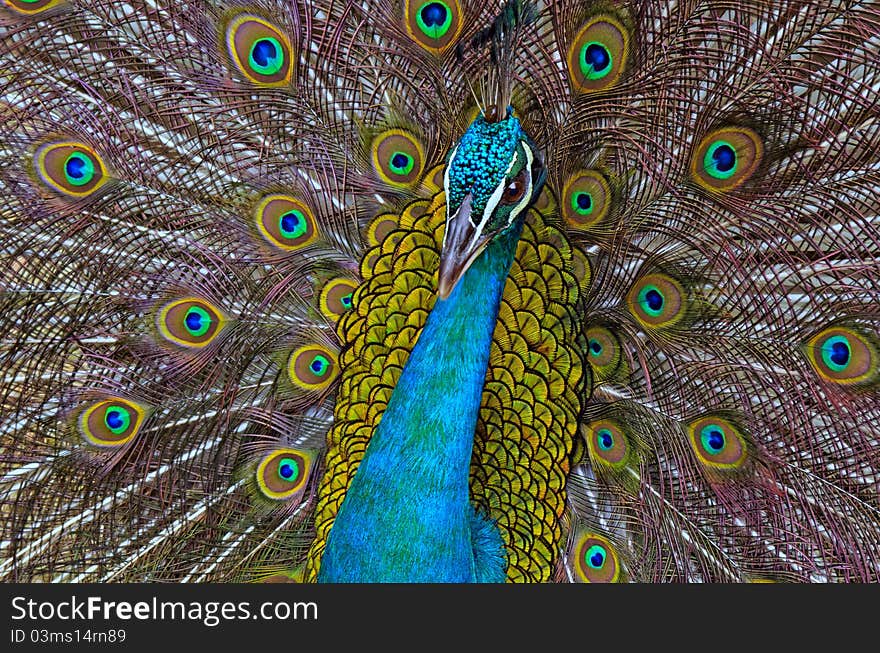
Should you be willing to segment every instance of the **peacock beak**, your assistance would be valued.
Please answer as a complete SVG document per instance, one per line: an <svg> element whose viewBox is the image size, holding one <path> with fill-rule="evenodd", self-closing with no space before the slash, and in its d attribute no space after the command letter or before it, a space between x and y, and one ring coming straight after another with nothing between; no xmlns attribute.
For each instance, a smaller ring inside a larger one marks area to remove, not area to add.
<svg viewBox="0 0 880 653"><path fill-rule="evenodd" d="M447 299L461 278L477 257L485 248L491 239L491 235L479 235L476 226L471 218L472 206L472 196L469 192L464 198L457 212L451 216L447 216L446 229L443 246L440 256L440 260L438 276L438 294L441 299Z"/></svg>

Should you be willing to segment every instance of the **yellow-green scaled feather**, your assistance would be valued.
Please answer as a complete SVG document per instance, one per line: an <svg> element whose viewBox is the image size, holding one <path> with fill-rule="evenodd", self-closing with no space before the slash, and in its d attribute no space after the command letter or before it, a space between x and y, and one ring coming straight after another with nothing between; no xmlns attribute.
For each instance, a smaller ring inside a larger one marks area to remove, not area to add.
<svg viewBox="0 0 880 653"><path fill-rule="evenodd" d="M562 234L534 210L528 216L506 284L492 342L471 467L471 500L498 524L508 557L507 578L512 581L549 581L563 538L562 516L565 508L565 482L583 397L587 396L590 377L582 358L582 324L577 318L582 281L575 276L574 254ZM387 234L382 243L366 253L361 271L364 281L354 294L354 309L340 320L337 331L344 348L340 358L342 372L316 510L316 539L310 552L308 578L315 578L331 526L373 432L436 297L436 276L444 222L444 196L441 192L431 199L412 202L399 214L399 228Z"/></svg>

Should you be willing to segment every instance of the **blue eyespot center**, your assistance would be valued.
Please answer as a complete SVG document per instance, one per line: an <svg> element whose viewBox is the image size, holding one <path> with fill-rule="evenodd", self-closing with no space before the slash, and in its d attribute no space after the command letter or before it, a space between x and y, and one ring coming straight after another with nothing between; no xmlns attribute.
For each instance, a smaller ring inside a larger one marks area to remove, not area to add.
<svg viewBox="0 0 880 653"><path fill-rule="evenodd" d="M590 350L593 354L593 355L598 356L602 354L603 348L600 342L592 338L589 342L589 346Z"/></svg>
<svg viewBox="0 0 880 653"><path fill-rule="evenodd" d="M592 67L595 72L602 72L610 65L611 61L610 53L606 47L598 43L592 43L585 49L584 58L585 62Z"/></svg>
<svg viewBox="0 0 880 653"><path fill-rule="evenodd" d="M280 236L284 239L294 241L309 235L309 222L305 215L298 209L292 209L282 214L278 220L278 228L280 232Z"/></svg>
<svg viewBox="0 0 880 653"><path fill-rule="evenodd" d="M352 293L349 293L341 297L341 304L346 308L351 308L352 304Z"/></svg>
<svg viewBox="0 0 880 653"><path fill-rule="evenodd" d="M109 410L106 415L106 422L108 426L112 429L117 429L121 427L124 423L124 421L121 412L117 410Z"/></svg>
<svg viewBox="0 0 880 653"><path fill-rule="evenodd" d="M278 476L283 480L291 482L296 480L300 472L300 467L298 463L295 459L286 457L279 461L277 470Z"/></svg>
<svg viewBox="0 0 880 653"><path fill-rule="evenodd" d="M190 331L199 331L202 327L202 315L194 311L192 311L187 314L185 318L185 322L187 327Z"/></svg>
<svg viewBox="0 0 880 653"><path fill-rule="evenodd" d="M132 417L130 411L123 407L114 405L108 406L104 413L104 424L110 432L115 435L123 435L131 426Z"/></svg>
<svg viewBox="0 0 880 653"><path fill-rule="evenodd" d="M210 330L212 323L212 316L203 308L197 305L194 305L189 307L183 319L183 323L185 328L191 336L198 337L205 336Z"/></svg>
<svg viewBox="0 0 880 653"><path fill-rule="evenodd" d="M650 289L645 295L645 300L649 309L656 312L661 310L664 302L662 294L658 291L654 289Z"/></svg>
<svg viewBox="0 0 880 653"><path fill-rule="evenodd" d="M438 2L431 2L422 7L420 13L422 22L428 27L441 27L446 23L447 17L447 8L442 4Z"/></svg>
<svg viewBox="0 0 880 653"><path fill-rule="evenodd" d="M712 157L715 162L715 168L720 172L728 172L732 170L736 163L736 152L732 147L726 144L722 144L716 148L712 154Z"/></svg>
<svg viewBox="0 0 880 653"><path fill-rule="evenodd" d="M844 335L834 335L823 340L820 346L822 362L832 373L842 373L846 372L852 362L852 348L849 339Z"/></svg>
<svg viewBox="0 0 880 653"><path fill-rule="evenodd" d="M589 193L582 193L577 194L576 200L578 207L582 210L589 210L592 206L592 199Z"/></svg>
<svg viewBox="0 0 880 653"><path fill-rule="evenodd" d="M847 343L840 341L832 343L831 352L829 357L833 363L839 366L845 366L849 360L850 356L850 349Z"/></svg>
<svg viewBox="0 0 880 653"><path fill-rule="evenodd" d="M597 545L593 545L586 552L585 557L588 565L594 569L601 569L604 565L606 558L606 553L603 547Z"/></svg>
<svg viewBox="0 0 880 653"><path fill-rule="evenodd" d="M613 448L614 444L614 440L612 435L610 431L606 429L601 429L597 434L597 441L600 449L607 451Z"/></svg>
<svg viewBox="0 0 880 653"><path fill-rule="evenodd" d="M87 162L81 155L73 155L65 162L65 169L68 176L78 180L83 179L86 175Z"/></svg>
<svg viewBox="0 0 880 653"><path fill-rule="evenodd" d="M261 39L255 43L252 56L255 62L260 66L265 68L277 57L278 53L276 45L270 39Z"/></svg>
<svg viewBox="0 0 880 653"><path fill-rule="evenodd" d="M300 224L300 220L296 213L291 211L283 215L280 222L282 230L289 233L295 231Z"/></svg>
<svg viewBox="0 0 880 653"><path fill-rule="evenodd" d="M725 438L723 432L716 427L708 427L704 432L704 442L709 452L717 454L723 450L725 445Z"/></svg>
<svg viewBox="0 0 880 653"><path fill-rule="evenodd" d="M406 167L409 161L408 157L402 153L396 153L393 157L391 162L392 166L396 168L401 169Z"/></svg>

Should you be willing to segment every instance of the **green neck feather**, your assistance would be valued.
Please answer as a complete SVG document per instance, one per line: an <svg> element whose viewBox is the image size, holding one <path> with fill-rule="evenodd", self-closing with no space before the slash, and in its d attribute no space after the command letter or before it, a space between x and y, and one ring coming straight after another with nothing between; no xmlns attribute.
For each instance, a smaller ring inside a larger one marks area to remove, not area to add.
<svg viewBox="0 0 880 653"><path fill-rule="evenodd" d="M321 564L319 582L471 582L477 579L472 538L473 511L469 499L469 469L475 431L499 303L523 224L518 220L509 231L493 240L459 282L447 300L438 299L413 350L355 476L331 530Z"/></svg>

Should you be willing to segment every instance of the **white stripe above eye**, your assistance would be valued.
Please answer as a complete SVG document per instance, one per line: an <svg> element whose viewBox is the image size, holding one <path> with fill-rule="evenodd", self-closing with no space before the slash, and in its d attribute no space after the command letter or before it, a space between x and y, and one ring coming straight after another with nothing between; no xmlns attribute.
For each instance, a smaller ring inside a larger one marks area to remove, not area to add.
<svg viewBox="0 0 880 653"><path fill-rule="evenodd" d="M450 174L451 164L457 154L460 144L455 147L450 156L444 171L444 188L447 205L450 197ZM446 239L449 230L444 228L443 243L442 241L441 251L445 251L446 247Z"/></svg>
<svg viewBox="0 0 880 653"><path fill-rule="evenodd" d="M519 158L518 152L506 170L503 181L494 191L488 200L481 219L480 223L475 230L471 246L475 246L481 235L483 229L499 204L509 182L507 178ZM508 227L525 207L531 199L532 181L530 172L534 157L532 149L523 141L522 146L526 156L526 163L525 168L529 170L527 187L520 202L513 207L509 215L507 225Z"/></svg>
<svg viewBox="0 0 880 653"><path fill-rule="evenodd" d="M523 149L526 155L526 163L525 167L528 171L527 180L528 178L528 184L520 202L514 206L509 215L508 226L512 223L515 218L522 212L531 200L533 185L533 181L531 172L534 159L534 155L528 143L522 142Z"/></svg>

